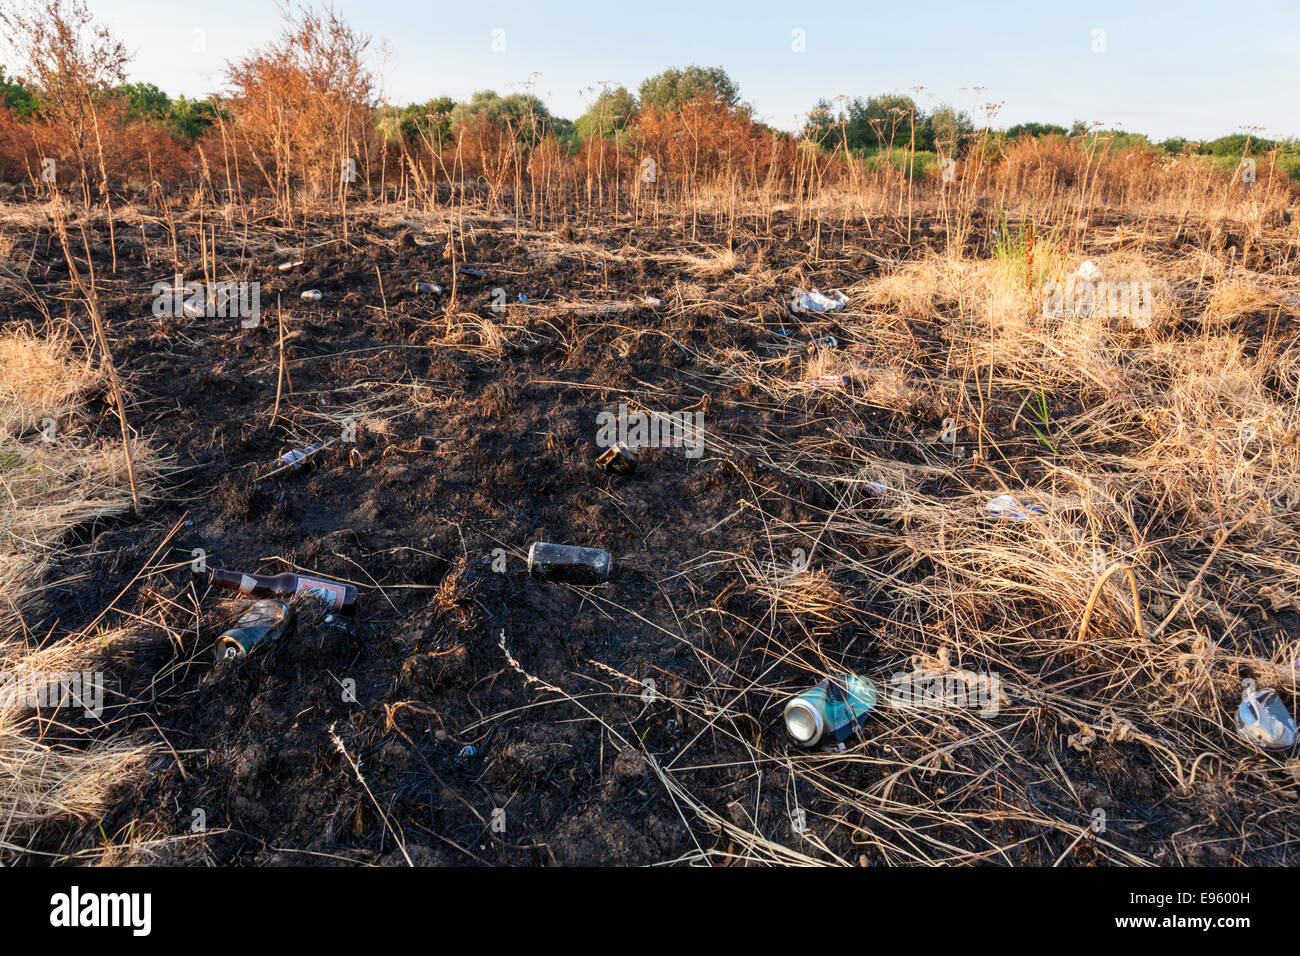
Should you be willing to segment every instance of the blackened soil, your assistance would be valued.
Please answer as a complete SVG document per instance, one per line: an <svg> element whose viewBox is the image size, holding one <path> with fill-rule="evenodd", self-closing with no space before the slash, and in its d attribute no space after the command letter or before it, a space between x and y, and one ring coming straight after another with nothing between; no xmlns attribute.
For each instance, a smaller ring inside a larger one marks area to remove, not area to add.
<svg viewBox="0 0 1300 956"><path fill-rule="evenodd" d="M748 685L798 687L808 673L774 659L807 636L797 622L766 620L767 603L744 591L722 553L771 560L759 512L796 525L824 513L821 493L717 447L697 459L669 450L648 451L636 476L617 479L596 468L596 416L625 402L660 411L703 410L706 432L737 436L784 427L747 389L707 377L701 352L730 348L803 360L775 330L792 326L795 344L838 330L833 321L792 321L784 300L795 281L830 289L878 271L880 256L923 255L926 245L853 232L820 240L821 267L808 271L809 240L778 216L770 232L741 241L706 223L608 227L536 234L480 223L448 245L446 231L381 211L330 219L298 231L267 221L176 222L179 266L162 220L118 226L116 274L106 228L87 226L96 275L119 369L131 394L131 424L175 466L145 516L86 529L86 547L50 576L78 580L45 591L30 630L82 627L116 598L109 621L142 629L144 639L111 654L110 675L128 702L112 710L113 727L157 746L148 771L93 828L45 838L65 852L136 837L153 841L136 859L219 863L644 864L728 849L728 841L677 803L649 764L693 766L673 778L699 802L779 843L795 844L784 796L789 772L778 764L755 774L744 739L783 752L779 697ZM246 572L308 571L358 585L359 611L343 628L300 599L295 631L245 660L212 662L212 643L241 607L190 572L194 560ZM154 316L154 284L177 272L202 275L204 233L224 271L260 283L261 325L244 329L238 319ZM581 589L529 577L524 555L534 540L607 548L616 566L608 585ZM19 242L31 284L84 330L86 321L66 294L67 269L48 229ZM850 669L871 670L870 614L818 631L818 641ZM889 437L938 426L941 408L916 408L848 423L907 456ZM672 254L731 245L762 278L699 274ZM679 284L698 284L710 307L653 309L640 303L647 294L672 301ZM1114 776L1097 787L1133 796L1148 772L1118 756ZM327 444L302 471L271 474L278 453L314 442ZM8 321L45 324L30 302L12 302ZM860 859L845 830L827 839L841 859ZM1025 862L1053 859L1068 839L1023 852ZM1033 788L1009 772L996 780L1034 804ZM106 400L93 426L110 439L118 427ZM720 727L701 717L724 703L739 715ZM486 278L458 275L454 309L448 306L456 265L484 270ZM415 293L417 279L443 284L442 297ZM606 313L582 312L581 304L623 302ZM282 274L276 264L301 256L303 268ZM826 819L841 810L829 802L808 810ZM868 786L875 770L849 769Z"/></svg>
<svg viewBox="0 0 1300 956"><path fill-rule="evenodd" d="M708 312L648 308L642 296L669 298L687 266L643 256L555 250L556 237L480 227L458 247L456 264L486 271L486 278L457 274L456 309L447 317L453 271L445 234L381 213L323 225L299 233L270 225L216 229L216 260L237 276L260 282L261 323L154 316L155 284L174 274L168 226L117 224L115 274L106 229L89 225L91 254L117 362L133 403L131 422L175 467L145 518L87 529L95 546L60 570L83 580L45 592L41 620L71 629L91 619L126 586L116 608L166 623L112 661L111 674L132 703L117 710L114 729L135 732L160 747L143 782L122 796L115 812L65 851L131 833L165 841L150 859L291 863L650 863L692 853L715 838L687 825L641 753L668 760L703 728L671 698L694 698L754 635L721 615L719 572L680 574L685 564L711 551L751 552L761 523L741 501L766 500L788 520L799 520L804 490L745 461L649 449L635 477L611 477L596 467L596 416L625 402L660 411L703 410L706 432L762 427L764 415L699 376L698 350L784 346L754 318L785 326L784 289L769 282ZM197 555L212 566L262 573L299 569L357 584L361 607L342 630L303 603L292 634L244 661L212 663L212 642L240 608L190 572ZM528 576L527 545L540 540L607 548L614 556L614 576L604 587L578 589ZM710 768L691 773L688 787L721 809L754 788L740 748L711 732L689 755ZM576 237L585 247L670 252L683 246L676 222L657 230L613 228ZM53 297L66 288L67 272L56 239L39 231L28 270L32 285ZM181 273L201 276L200 223L177 222ZM818 278L831 286L878 268L871 258L849 252ZM804 244L777 233L761 246L769 266L793 268ZM271 474L278 453L314 442L328 443L302 471ZM746 732L778 735L778 708L764 697ZM622 302L610 312L585 314L560 304ZM95 426L109 439L117 426L105 399ZM18 303L10 318L42 325L39 312ZM441 283L442 297L415 293L417 279ZM727 612L744 614L747 598L728 597ZM284 274L275 266L301 256L307 264ZM727 239L703 229L695 246ZM299 300L312 287L322 292L320 303Z"/></svg>

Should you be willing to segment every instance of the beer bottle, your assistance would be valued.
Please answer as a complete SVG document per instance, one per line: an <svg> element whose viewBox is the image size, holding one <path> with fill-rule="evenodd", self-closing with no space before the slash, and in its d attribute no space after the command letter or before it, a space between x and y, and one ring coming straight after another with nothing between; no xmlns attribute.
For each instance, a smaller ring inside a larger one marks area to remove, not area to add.
<svg viewBox="0 0 1300 956"><path fill-rule="evenodd" d="M288 572L275 575L259 575L212 568L209 577L210 583L215 586L237 591L250 597L286 599L305 592L325 602L332 610L350 614L354 611L358 593L355 586Z"/></svg>

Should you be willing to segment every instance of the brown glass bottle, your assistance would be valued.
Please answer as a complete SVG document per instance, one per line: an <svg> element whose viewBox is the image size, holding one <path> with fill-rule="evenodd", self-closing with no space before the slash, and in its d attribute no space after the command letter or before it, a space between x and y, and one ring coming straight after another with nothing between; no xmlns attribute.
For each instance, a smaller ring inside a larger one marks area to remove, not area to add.
<svg viewBox="0 0 1300 956"><path fill-rule="evenodd" d="M312 594L328 604L332 610L350 614L354 611L358 593L354 586L324 579L286 572L276 575L256 575L214 568L210 570L209 579L212 585L240 592L251 597L286 599L305 592Z"/></svg>

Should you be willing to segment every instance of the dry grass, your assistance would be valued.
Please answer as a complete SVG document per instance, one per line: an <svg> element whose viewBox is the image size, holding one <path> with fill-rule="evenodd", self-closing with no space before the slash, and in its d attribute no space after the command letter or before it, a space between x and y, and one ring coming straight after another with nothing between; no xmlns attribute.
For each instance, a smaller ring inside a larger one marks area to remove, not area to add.
<svg viewBox="0 0 1300 956"><path fill-rule="evenodd" d="M40 588L40 566L72 527L128 511L132 503L121 446L86 437L77 420L81 399L104 384L101 371L77 356L67 341L14 331L0 338L0 529L0 590L5 596L5 609L0 618L0 675L10 688L26 686L30 678L42 685L48 675L94 672L104 649L130 638L124 631L84 633L34 647L26 632L21 608ZM82 705L34 706L15 693L0 699L0 854L23 849L19 842L50 821L90 822L106 805L114 789L140 766L148 751L138 743L106 732L98 719L82 720ZM133 450L142 491L148 493L157 477L158 462L141 442Z"/></svg>
<svg viewBox="0 0 1300 956"><path fill-rule="evenodd" d="M734 350L711 355L719 382L741 384L786 427L738 437L710 434L717 455L759 464L824 492L830 504L815 521L788 521L781 496L757 488L752 504L762 512L770 556L713 555L699 566L727 562L772 609L766 624L747 622L766 653L724 670L693 704L700 720L744 743L755 768L791 768L789 804L839 808L811 823L803 848L821 859L849 863L815 835L838 831L862 847L864 861L900 863L1018 862L1024 858L1133 864L1243 861L1245 852L1198 840L1207 815L1229 820L1234 840L1286 856L1300 764L1291 753L1261 753L1241 740L1232 724L1244 677L1277 689L1294 713L1296 639L1259 633L1259 613L1300 607L1300 344L1288 336L1247 336L1237 319L1273 320L1298 308L1269 290L1272 280L1237 276L1197 287L1179 261L1127 252L1094 259L1105 275L1161 283L1150 326L1136 329L1126 316L1043 316L1036 300L1040 281L1079 263L1055 252L1027 288L1013 261L942 258L921 259L851 290L851 309L837 317L841 347L802 362ZM860 740L839 754L787 755L747 729L750 714L774 715L789 692L854 663L880 686L894 672L999 674L1003 698L997 713L881 709ZM721 823L713 822L747 862L789 862L789 853L756 824ZM1188 833L1148 833L1130 815L1134 795L1202 818ZM991 497L1008 493L1044 512L1027 521L997 520L984 511ZM909 424L905 411L958 426L954 445ZM1117 786L1115 798L1077 780L1068 752ZM809 379L839 372L856 376L849 388L809 389ZM1099 806L1112 816L1108 833L1088 836L1089 815ZM831 629L847 619L870 633L846 644ZM805 672L792 686L765 679L778 664ZM807 554L808 568L792 574L786 554ZM1034 804L1022 800L1026 781L1044 796ZM882 498L868 492L872 479L889 485Z"/></svg>
<svg viewBox="0 0 1300 956"><path fill-rule="evenodd" d="M18 439L40 426L45 418L66 419L74 404L88 391L100 383L100 375L91 363L74 355L68 341L60 337L41 338L27 331L15 331L0 337L0 434L8 440Z"/></svg>

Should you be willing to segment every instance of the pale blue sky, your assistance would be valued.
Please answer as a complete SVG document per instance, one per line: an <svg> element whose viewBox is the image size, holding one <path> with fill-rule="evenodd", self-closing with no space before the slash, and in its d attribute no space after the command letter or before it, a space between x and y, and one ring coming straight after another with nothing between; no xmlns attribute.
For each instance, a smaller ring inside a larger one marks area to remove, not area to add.
<svg viewBox="0 0 1300 956"><path fill-rule="evenodd" d="M390 99L401 104L447 94L459 99L485 87L508 93L535 77L535 89L555 114L575 118L585 109L582 91L606 81L635 89L643 78L670 66L692 63L724 66L764 121L790 130L820 96L905 92L924 85L919 101L924 109L947 101L974 113L978 86L983 101L1005 102L994 125L1033 120L1069 125L1076 118L1153 135L1213 138L1252 124L1274 137L1300 136L1300 0L1062 2L893 0L702 2L698 0L642 0L632 3L387 0L343 0L336 5L349 21L392 48L383 74ZM277 29L278 16L271 0L89 0L89 7L137 52L131 78L155 83L173 94L201 95L218 88L225 63L266 42ZM504 50L493 52L494 30L501 30ZM804 52L795 52L796 30L803 30ZM207 49L194 51L197 29Z"/></svg>

